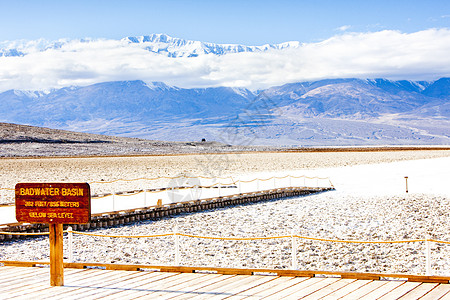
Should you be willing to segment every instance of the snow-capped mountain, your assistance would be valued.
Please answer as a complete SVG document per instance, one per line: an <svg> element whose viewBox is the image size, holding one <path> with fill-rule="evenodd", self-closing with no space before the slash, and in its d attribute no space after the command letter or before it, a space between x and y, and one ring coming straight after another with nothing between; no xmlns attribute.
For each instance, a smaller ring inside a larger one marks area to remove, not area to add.
<svg viewBox="0 0 450 300"><path fill-rule="evenodd" d="M88 121L95 117L99 117L107 119L120 119L125 118L149 120L170 120L184 118L197 118L237 114L249 98L255 97L253 93L245 89L229 88L225 87L198 89L185 89L169 86L159 82L146 83L142 81L121 81L100 83L85 87L71 87L54 90L47 93L31 91L10 91L0 94L1 119L26 124L44 125L49 124L66 124L70 122ZM13 106L13 113L7 111Z"/></svg>
<svg viewBox="0 0 450 300"><path fill-rule="evenodd" d="M301 46L300 42L294 41L277 44L267 44L259 46L250 46L234 44L219 44L175 38L165 34L153 34L144 36L132 36L124 38L115 42L122 47L138 47L148 51L170 57L196 57L200 55L208 54L221 55L233 53L248 52L262 52L270 50L277 50L291 48L297 48ZM33 41L20 41L4 42L0 43L0 57L5 56L24 56L30 53L44 51L52 49L61 49L67 46L80 43L92 43L105 40L93 39L83 39L73 40L63 39L55 41L47 41L42 39Z"/></svg>
<svg viewBox="0 0 450 300"><path fill-rule="evenodd" d="M43 39L39 39L37 40L24 40L4 41L0 42L0 57L17 56L24 56L30 54L30 53L41 52L49 50L61 49L61 48L72 43L88 43L96 40L90 39L79 39L75 40L65 39L61 39L54 41L50 41Z"/></svg>
<svg viewBox="0 0 450 300"><path fill-rule="evenodd" d="M224 87L187 89L170 86L160 82L126 81L108 82L82 87L70 87L43 92L10 90L0 94L0 122L16 123L79 131L163 140L175 140L184 141L204 138L232 144L320 145L403 144L450 144L450 79L443 78L433 82L393 81L382 79L335 79L296 83L271 88L255 93L246 89Z"/></svg>
<svg viewBox="0 0 450 300"><path fill-rule="evenodd" d="M289 42L278 44L267 44L260 46L251 46L232 44L219 44L181 39L168 36L164 34L154 34L147 36L127 37L121 40L133 44L137 44L149 51L160 54L166 55L170 57L193 57L205 54L210 54L221 55L233 53L248 52L262 52L274 49L298 48L301 44L298 42Z"/></svg>
<svg viewBox="0 0 450 300"><path fill-rule="evenodd" d="M289 115L299 115L311 117L317 116L337 118L359 118L376 117L385 114L405 113L433 101L433 98L423 95L425 88L429 84L424 82L418 83L407 81L391 81L383 79L368 80L354 79L335 79L333 80L323 80L314 82L294 83L268 89L265 94L274 101L282 104L285 113Z"/></svg>

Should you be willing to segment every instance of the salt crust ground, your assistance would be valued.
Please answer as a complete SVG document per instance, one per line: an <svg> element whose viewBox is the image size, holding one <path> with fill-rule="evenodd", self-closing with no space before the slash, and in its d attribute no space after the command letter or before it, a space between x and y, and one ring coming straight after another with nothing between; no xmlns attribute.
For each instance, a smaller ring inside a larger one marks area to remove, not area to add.
<svg viewBox="0 0 450 300"><path fill-rule="evenodd" d="M139 235L144 234L170 232L177 226L180 232L211 236L269 236L289 234L293 231L301 235L341 239L388 240L424 238L427 234L434 238L450 241L449 188L429 192L414 181L409 194L404 193L403 178L393 184L389 175L384 179L390 182L381 187L375 179L380 177L380 169L398 178L404 169L411 178L436 171L436 180L427 182L427 186L440 185L449 179L449 152L419 152L298 154L290 156L275 154L252 154L228 159L228 167L223 169L222 174L256 172L262 174L271 171L292 171L318 174L329 173L338 190L316 195L208 211L155 221L148 221L126 226L95 231L107 234ZM298 241L298 260L300 269L310 269L381 272L399 272L423 274L425 270L424 244L420 243L363 245ZM181 265L238 267L290 268L291 245L289 239L244 242L230 241L216 241L186 238L181 238ZM172 237L145 239L105 239L75 236L75 261L88 261L171 265L174 260L174 245ZM48 260L48 242L45 238L0 244L0 259ZM432 244L433 273L437 275L450 275L449 245ZM113 173L114 168L103 162L109 172L108 176L143 176L139 171L145 169L146 163L125 159L121 169ZM164 161L185 167L184 171L194 172L202 169L198 163L203 157L180 156ZM391 161L436 157L446 158L377 164ZM367 181L355 181L352 187L345 178L361 178L367 176ZM177 173L166 165L163 171ZM369 163L373 165L350 166ZM401 182L402 188L395 187ZM208 158L203 158L203 162L208 162ZM25 176L26 172L15 176ZM74 177L82 175L76 172ZM97 160L95 165L102 164Z"/></svg>
<svg viewBox="0 0 450 300"><path fill-rule="evenodd" d="M252 177L259 176L263 173L274 173L285 172L301 174L306 170L388 162L417 159L443 157L450 156L450 151L425 151L356 152L318 153L263 153L229 154L191 155L127 157L79 158L0 159L0 188L8 188L13 189L17 182L78 182L111 181L119 179L126 179L168 177L178 176L182 174L190 174L194 176L204 176L216 178L230 176L241 176ZM113 191L125 191L138 189L168 186L170 179L163 179L159 180L123 181L111 183L91 184L92 193L109 193ZM14 191L0 190L0 204L14 203Z"/></svg>

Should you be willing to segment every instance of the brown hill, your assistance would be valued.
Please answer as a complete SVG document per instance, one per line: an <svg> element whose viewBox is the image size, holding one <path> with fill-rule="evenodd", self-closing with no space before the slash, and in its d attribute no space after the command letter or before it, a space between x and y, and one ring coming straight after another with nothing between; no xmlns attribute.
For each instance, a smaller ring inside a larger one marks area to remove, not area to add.
<svg viewBox="0 0 450 300"><path fill-rule="evenodd" d="M93 156L126 155L139 155L199 153L207 153L262 150L267 150L267 148L247 147L239 147L231 146L216 142L173 142L155 141L133 138L119 137L76 132L31 126L6 123L0 123L0 157L30 157L53 156Z"/></svg>

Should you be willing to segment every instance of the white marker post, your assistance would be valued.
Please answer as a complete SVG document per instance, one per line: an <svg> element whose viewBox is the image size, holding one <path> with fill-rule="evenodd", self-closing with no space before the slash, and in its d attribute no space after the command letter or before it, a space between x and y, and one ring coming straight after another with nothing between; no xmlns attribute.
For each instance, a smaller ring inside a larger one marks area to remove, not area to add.
<svg viewBox="0 0 450 300"><path fill-rule="evenodd" d="M403 177L405 178L406 184L406 193L408 193L408 176Z"/></svg>

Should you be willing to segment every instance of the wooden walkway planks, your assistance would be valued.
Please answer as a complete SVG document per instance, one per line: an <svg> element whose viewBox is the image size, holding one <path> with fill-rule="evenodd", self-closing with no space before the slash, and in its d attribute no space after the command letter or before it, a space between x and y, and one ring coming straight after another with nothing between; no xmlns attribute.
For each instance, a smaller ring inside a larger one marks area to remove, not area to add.
<svg viewBox="0 0 450 300"><path fill-rule="evenodd" d="M65 269L65 285L60 287L50 287L50 281L49 268L35 267L22 267L0 266L0 299L98 299L233 299L339 299L450 299L450 284L411 282L396 280L366 280L333 278L280 276L264 275L230 275L199 273L159 272L88 269Z"/></svg>
<svg viewBox="0 0 450 300"><path fill-rule="evenodd" d="M323 297L323 299L330 300L337 299L345 296L357 289L373 281L369 280L355 280L354 282L350 283L342 288L338 289Z"/></svg>
<svg viewBox="0 0 450 300"><path fill-rule="evenodd" d="M386 294L379 298L380 300L397 299L403 296L413 290L422 283L418 282L406 282L391 291L388 291Z"/></svg>
<svg viewBox="0 0 450 300"><path fill-rule="evenodd" d="M301 288L297 288L293 290L293 293L283 299L293 299L303 298L316 292L322 289L327 287L332 284L340 280L342 280L338 278L326 278L318 282L313 284L308 287Z"/></svg>
<svg viewBox="0 0 450 300"><path fill-rule="evenodd" d="M362 300L374 300L378 299L386 294L387 292L396 288L404 283L404 281L391 281L376 289L359 299Z"/></svg>
<svg viewBox="0 0 450 300"><path fill-rule="evenodd" d="M421 300L430 300L439 299L445 295L448 294L446 295L450 296L450 284L445 284L447 285L440 285L438 286L421 298Z"/></svg>
<svg viewBox="0 0 450 300"><path fill-rule="evenodd" d="M258 285L238 294L239 295L234 295L228 298L228 299L232 300L243 299L259 299L265 296L263 293L269 290L273 292L277 292L273 290L276 286L280 291L286 283L288 281L290 281L290 285L293 285L292 281L293 277L282 277L274 276L274 278L268 282L262 285Z"/></svg>
<svg viewBox="0 0 450 300"><path fill-rule="evenodd" d="M181 296L186 295L196 295L196 290L223 280L229 277L233 277L235 275L225 275L213 274L209 274L205 276L200 278L195 278L194 280L188 281L183 284L178 284L170 290L162 292L150 294L153 296L158 297L158 299L180 299Z"/></svg>
<svg viewBox="0 0 450 300"><path fill-rule="evenodd" d="M251 293L251 289L245 292L233 296L233 297L242 296L246 295L248 299L260 299L266 297L270 297L277 293L298 283L308 279L308 278L297 277L295 278L288 278L290 279L286 281L283 279L287 277L283 277L276 279L278 284L274 285L268 284L267 288L263 287L265 286L260 286L256 287L254 293L250 294Z"/></svg>
<svg viewBox="0 0 450 300"><path fill-rule="evenodd" d="M433 283L422 283L414 289L409 292L399 299L405 300L410 299L416 299L420 298L425 295L437 286L439 284Z"/></svg>
<svg viewBox="0 0 450 300"><path fill-rule="evenodd" d="M309 300L320 299L326 296L335 291L339 290L344 287L353 282L357 280L355 279L341 279L321 289L316 291L305 297L302 299Z"/></svg>

